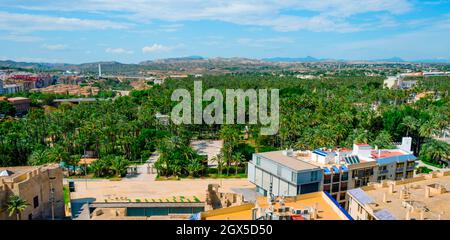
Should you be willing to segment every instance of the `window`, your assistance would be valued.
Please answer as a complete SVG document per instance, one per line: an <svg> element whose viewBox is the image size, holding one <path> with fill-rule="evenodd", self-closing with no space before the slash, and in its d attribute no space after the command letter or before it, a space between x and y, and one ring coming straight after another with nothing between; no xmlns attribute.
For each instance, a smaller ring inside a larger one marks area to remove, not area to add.
<svg viewBox="0 0 450 240"><path fill-rule="evenodd" d="M297 182L297 173L295 172L290 173L292 174L291 177L291 181L293 182Z"/></svg>
<svg viewBox="0 0 450 240"><path fill-rule="evenodd" d="M28 220L32 220L33 218L32 219L32 214L29 214L28 216Z"/></svg>
<svg viewBox="0 0 450 240"><path fill-rule="evenodd" d="M261 160L259 156L257 156L256 159L256 165L259 166L261 165Z"/></svg>
<svg viewBox="0 0 450 240"><path fill-rule="evenodd" d="M346 191L347 189L347 182L342 182L341 185L340 190L342 191Z"/></svg>
<svg viewBox="0 0 450 240"><path fill-rule="evenodd" d="M341 181L347 181L348 179L348 172L344 172L341 176Z"/></svg>
<svg viewBox="0 0 450 240"><path fill-rule="evenodd" d="M311 172L311 181L317 181L318 179L318 171L315 171Z"/></svg>
<svg viewBox="0 0 450 240"><path fill-rule="evenodd" d="M33 207L36 208L39 206L39 201L38 196L35 196L33 199Z"/></svg>
<svg viewBox="0 0 450 240"><path fill-rule="evenodd" d="M340 180L340 174L339 173L337 174L333 174L333 182L339 182Z"/></svg>
<svg viewBox="0 0 450 240"><path fill-rule="evenodd" d="M325 176L324 174L324 184L328 184L331 183L331 175L330 174L326 174Z"/></svg>
<svg viewBox="0 0 450 240"><path fill-rule="evenodd" d="M406 164L402 163L397 163L396 169L397 168L404 168L404 165Z"/></svg>
<svg viewBox="0 0 450 240"><path fill-rule="evenodd" d="M313 183L312 183L300 185L298 187L301 189L297 189L297 192L300 194L304 194L308 193L317 192L319 189L319 183L317 182Z"/></svg>
<svg viewBox="0 0 450 240"><path fill-rule="evenodd" d="M344 192L345 193L340 193L340 201L342 201L346 199L346 193Z"/></svg>
<svg viewBox="0 0 450 240"><path fill-rule="evenodd" d="M332 184L332 192L334 193L339 192L339 183L336 183Z"/></svg>
<svg viewBox="0 0 450 240"><path fill-rule="evenodd" d="M331 188L329 184L327 185L323 185L323 191L326 192L330 193L330 188Z"/></svg>

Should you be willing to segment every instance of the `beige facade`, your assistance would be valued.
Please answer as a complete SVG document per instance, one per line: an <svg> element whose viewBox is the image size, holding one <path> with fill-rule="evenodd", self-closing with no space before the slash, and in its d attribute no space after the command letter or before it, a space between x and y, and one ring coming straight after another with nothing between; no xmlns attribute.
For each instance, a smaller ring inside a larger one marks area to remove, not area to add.
<svg viewBox="0 0 450 240"><path fill-rule="evenodd" d="M348 191L348 213L356 220L450 220L450 206L448 203L450 200L450 171L444 172L435 172L428 174L422 174L413 178L395 181L382 181L379 183L371 183L367 186L360 188Z"/></svg>
<svg viewBox="0 0 450 240"><path fill-rule="evenodd" d="M52 219L52 214L55 219L61 219L65 216L63 186L63 175L61 170L58 165L46 165L42 166L5 167L0 167L0 172L4 172L4 176L0 176L0 220L13 220L17 218L13 214L10 218L6 209L9 196L14 195L19 196L26 201L29 205L20 215L20 220L33 219Z"/></svg>

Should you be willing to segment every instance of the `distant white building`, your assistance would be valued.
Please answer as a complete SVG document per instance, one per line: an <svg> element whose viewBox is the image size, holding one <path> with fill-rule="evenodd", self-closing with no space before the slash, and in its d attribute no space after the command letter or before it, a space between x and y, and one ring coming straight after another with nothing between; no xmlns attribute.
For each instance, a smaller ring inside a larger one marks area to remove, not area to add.
<svg viewBox="0 0 450 240"><path fill-rule="evenodd" d="M3 88L3 81L4 80L0 79L0 95L2 95L4 91Z"/></svg>
<svg viewBox="0 0 450 240"><path fill-rule="evenodd" d="M410 73L406 74L399 74L395 76L388 76L387 79L384 80L384 86L387 88L391 89L395 88L406 89L412 88L413 86L417 84L418 81L416 80L404 80L405 77L412 76L422 76L422 74L414 73Z"/></svg>
<svg viewBox="0 0 450 240"><path fill-rule="evenodd" d="M24 89L23 85L13 84L6 84L8 85L3 85L3 94L12 94L24 91Z"/></svg>

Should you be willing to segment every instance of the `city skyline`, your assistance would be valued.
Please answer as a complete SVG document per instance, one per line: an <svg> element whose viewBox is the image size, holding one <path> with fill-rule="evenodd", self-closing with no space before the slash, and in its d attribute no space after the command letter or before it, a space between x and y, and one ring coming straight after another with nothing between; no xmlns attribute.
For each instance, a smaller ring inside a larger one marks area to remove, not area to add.
<svg viewBox="0 0 450 240"><path fill-rule="evenodd" d="M354 60L371 60L398 57L408 61L428 59L450 59L450 50L447 46L450 38L450 1L371 0L367 2L343 0L322 2L314 1L217 1L210 2L194 1L163 1L137 0L125 3L106 0L102 1L83 0L75 4L71 1L49 1L43 2L31 0L13 1L7 0L0 3L0 41L1 47L0 60L8 60L34 62L54 62L77 63L101 61L116 61L126 63L136 63L147 60L196 55L206 57L241 57L257 59L275 57L299 57L312 56L318 58L324 58Z"/></svg>

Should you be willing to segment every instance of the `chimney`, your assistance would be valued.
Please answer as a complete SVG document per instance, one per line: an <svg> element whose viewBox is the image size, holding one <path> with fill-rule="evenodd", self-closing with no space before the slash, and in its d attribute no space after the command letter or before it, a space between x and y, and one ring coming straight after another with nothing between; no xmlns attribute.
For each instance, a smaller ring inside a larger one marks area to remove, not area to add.
<svg viewBox="0 0 450 240"><path fill-rule="evenodd" d="M387 203L387 194L385 193L383 193L383 203Z"/></svg>
<svg viewBox="0 0 450 240"><path fill-rule="evenodd" d="M389 187L389 193L392 194L394 193L394 184L390 184Z"/></svg>
<svg viewBox="0 0 450 240"><path fill-rule="evenodd" d="M420 220L424 220L424 212L426 212L422 209L420 212Z"/></svg>
<svg viewBox="0 0 450 240"><path fill-rule="evenodd" d="M425 189L425 196L426 198L430 198L431 197L430 188L431 187L426 186Z"/></svg>
<svg viewBox="0 0 450 240"><path fill-rule="evenodd" d="M412 138L410 137L403 137L402 140L402 144L399 146L398 147L402 150L409 152L411 152Z"/></svg>

